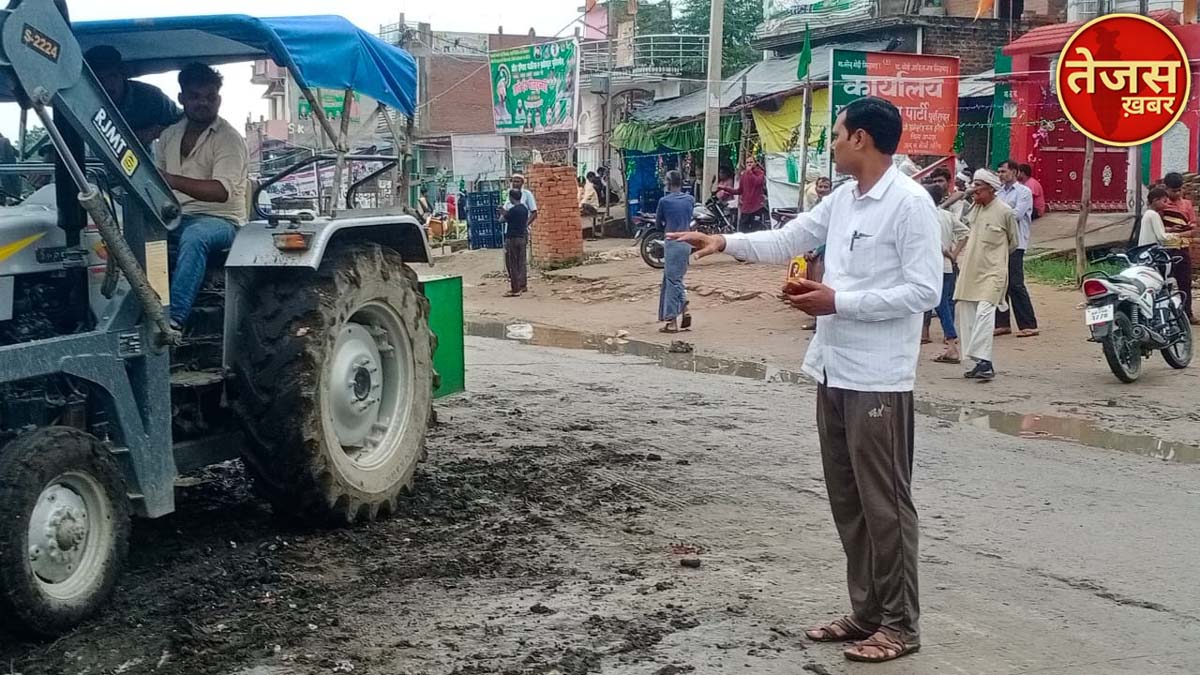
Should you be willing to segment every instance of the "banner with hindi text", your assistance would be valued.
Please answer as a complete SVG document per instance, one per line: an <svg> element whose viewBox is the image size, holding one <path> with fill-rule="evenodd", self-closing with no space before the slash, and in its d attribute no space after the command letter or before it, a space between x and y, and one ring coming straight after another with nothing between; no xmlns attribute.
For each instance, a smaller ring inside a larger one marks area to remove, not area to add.
<svg viewBox="0 0 1200 675"><path fill-rule="evenodd" d="M903 132L897 154L952 156L958 123L959 61L957 57L936 56L889 52L868 52L833 49L831 53L830 88L831 126L846 104L864 96L876 96L890 101L899 108L903 121Z"/></svg>
<svg viewBox="0 0 1200 675"><path fill-rule="evenodd" d="M579 72L579 49L577 41L572 39L531 45L490 53L491 92L495 129L498 134L537 134L553 132L568 132L574 130L578 104Z"/></svg>

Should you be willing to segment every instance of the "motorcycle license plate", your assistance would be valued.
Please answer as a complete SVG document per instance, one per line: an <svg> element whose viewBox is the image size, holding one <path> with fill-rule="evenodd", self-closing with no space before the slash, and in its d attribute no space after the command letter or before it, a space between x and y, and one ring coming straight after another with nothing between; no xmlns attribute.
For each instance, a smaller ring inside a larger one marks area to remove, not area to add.
<svg viewBox="0 0 1200 675"><path fill-rule="evenodd" d="M1112 321L1114 317L1114 307L1111 305L1087 308L1085 312L1085 321L1088 326Z"/></svg>

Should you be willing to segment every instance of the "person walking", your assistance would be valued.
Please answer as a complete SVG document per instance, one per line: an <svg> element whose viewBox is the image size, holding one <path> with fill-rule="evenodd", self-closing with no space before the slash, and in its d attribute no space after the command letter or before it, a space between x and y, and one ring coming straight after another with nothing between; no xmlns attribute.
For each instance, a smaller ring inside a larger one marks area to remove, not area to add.
<svg viewBox="0 0 1200 675"><path fill-rule="evenodd" d="M920 649L918 582L918 526L911 485L915 441L913 391L923 313L937 304L942 281L941 247L936 207L921 186L894 167L892 159L902 134L902 119L894 103L870 96L853 101L840 112L832 130L831 151L838 172L853 177L815 207L778 229L750 234L714 235L692 232L667 235L670 239L690 243L701 257L723 251L736 259L781 264L825 244L824 284L807 280L791 281L783 290L789 305L819 318L817 331L806 353L803 370L818 382L816 413L825 480L832 513L846 556L851 614L805 632L814 641L858 641L843 652L848 660L883 663Z"/></svg>
<svg viewBox="0 0 1200 675"><path fill-rule="evenodd" d="M1008 285L1007 294L1011 311L1015 317L1018 329L1016 336L1022 338L1039 335L1038 324L1031 298L1025 283L1024 270L1024 256L1030 241L1034 202L1032 190L1017 181L1019 165L1010 159L1001 163L997 173L1002 185L997 195L1013 211L1018 223L1018 247L1009 255L1008 268ZM999 336L1012 333L1010 311L997 311L995 335Z"/></svg>
<svg viewBox="0 0 1200 675"><path fill-rule="evenodd" d="M1019 246L1019 225L1016 215L997 195L1003 183L995 173L980 168L974 175L974 204L966 216L969 232L967 238L959 243L953 257L959 259L959 273L954 292L957 312L957 329L962 338L962 352L976 363L973 369L965 373L965 378L989 381L995 378L992 352L995 334L996 309L1011 286L1009 278L1011 254Z"/></svg>
<svg viewBox="0 0 1200 675"><path fill-rule="evenodd" d="M509 201L503 217L506 226L504 236L505 265L510 283L510 291L504 294L504 297L516 297L527 291L527 259L525 254L527 243L530 212L522 202L522 192L515 188L508 191Z"/></svg>
<svg viewBox="0 0 1200 675"><path fill-rule="evenodd" d="M1182 197L1183 176L1176 172L1171 172L1164 177L1163 182L1168 195L1162 214L1166 232L1169 236L1168 246L1171 256L1182 258L1179 262L1171 266L1171 274L1184 296L1184 308L1191 324L1200 325L1193 313L1192 302L1193 298L1192 283L1193 272L1190 251L1190 242L1197 229L1197 219L1194 207L1191 201Z"/></svg>
<svg viewBox="0 0 1200 675"><path fill-rule="evenodd" d="M937 212L940 228L943 262L943 277L941 299L935 311L942 328L945 345L943 353L933 359L935 362L957 364L961 362L954 316L954 293L957 277L956 251L959 242L965 239L969 233L969 228L946 209L939 208ZM926 188L935 204L941 204L946 198L944 189L937 183L928 183ZM933 314L926 312L923 335L927 335Z"/></svg>
<svg viewBox="0 0 1200 675"><path fill-rule="evenodd" d="M673 333L690 328L691 322L684 280L689 264L691 248L685 243L668 239L664 243L664 265L658 313L659 321L665 322L660 332ZM680 233L688 231L696 201L693 196L682 192L683 176L678 170L667 171L665 179L667 194L657 203L656 220L666 233Z"/></svg>

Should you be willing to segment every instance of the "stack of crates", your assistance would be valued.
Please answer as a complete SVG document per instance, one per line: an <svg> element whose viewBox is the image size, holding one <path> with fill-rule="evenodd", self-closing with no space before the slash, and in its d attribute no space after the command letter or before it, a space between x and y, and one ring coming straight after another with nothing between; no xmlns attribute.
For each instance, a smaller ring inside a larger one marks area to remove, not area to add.
<svg viewBox="0 0 1200 675"><path fill-rule="evenodd" d="M498 192L473 192L468 194L467 201L468 245L470 249L498 249L503 248L503 225L499 217L500 196Z"/></svg>

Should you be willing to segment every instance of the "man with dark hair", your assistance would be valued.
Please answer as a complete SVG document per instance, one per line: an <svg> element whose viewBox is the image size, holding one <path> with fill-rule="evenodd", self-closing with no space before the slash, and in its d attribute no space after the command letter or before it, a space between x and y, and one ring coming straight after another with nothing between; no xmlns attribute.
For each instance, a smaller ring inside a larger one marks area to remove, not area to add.
<svg viewBox="0 0 1200 675"><path fill-rule="evenodd" d="M220 117L222 76L206 64L193 63L185 67L178 76L181 91L179 98L185 117L162 133L156 164L181 204L183 215L179 226L169 236L176 249L175 269L170 290L171 322L178 329L184 325L204 279L207 258L211 253L227 250L232 244L237 230L246 220L247 150L244 140L234 127Z"/></svg>
<svg viewBox="0 0 1200 675"><path fill-rule="evenodd" d="M1172 256L1182 259L1171 267L1171 273L1184 297L1184 308L1192 325L1200 325L1193 313L1192 304L1192 263L1190 255L1190 242L1197 229L1197 220L1194 207L1190 200L1183 198L1182 191L1184 183L1182 175L1174 171L1164 176L1163 183L1168 195L1162 214L1166 232L1169 236L1168 247Z"/></svg>
<svg viewBox="0 0 1200 675"><path fill-rule="evenodd" d="M1018 223L1018 247L1010 253L1008 277L1008 301L1017 323L1017 337L1032 337L1039 334L1038 325L1031 297L1025 283L1024 272L1024 254L1030 242L1033 207L1033 196L1031 190L1018 182L1018 164L1010 159L1001 163L997 173L1002 184L996 196L1012 209ZM995 336L1012 333L1010 311L997 311Z"/></svg>
<svg viewBox="0 0 1200 675"><path fill-rule="evenodd" d="M111 46L101 45L88 50L85 54L85 59L105 91L140 142L147 148L168 127L180 120L182 113L178 106L158 88L149 84L129 79L121 53Z"/></svg>
<svg viewBox="0 0 1200 675"><path fill-rule="evenodd" d="M1169 243L1170 236L1166 232L1161 213L1165 208L1168 198L1167 189L1156 187L1149 191L1147 198L1147 209L1143 216L1140 228L1138 246L1144 246L1152 244L1158 244L1165 247Z"/></svg>
<svg viewBox="0 0 1200 675"><path fill-rule="evenodd" d="M765 175L753 155L746 158L746 167L739 179L737 187L731 188L718 188L718 198L725 198L731 195L740 195L740 213L738 227L740 232L749 232L764 229L769 222L765 192Z"/></svg>
<svg viewBox="0 0 1200 675"><path fill-rule="evenodd" d="M701 257L723 251L739 259L780 264L825 245L824 283L808 280L790 281L783 290L790 305L818 318L818 328L805 356L803 371L817 381L817 420L826 487L834 520L847 557L847 576L852 614L805 632L814 641L860 641L843 652L849 660L884 662L919 650L918 523L911 488L914 442L913 391L923 313L937 305L943 281L941 243L936 207L926 191L892 164L902 131L901 115L893 103L870 96L850 103L839 114L832 131L831 151L838 172L852 177L810 211L803 212L779 229L750 234L714 235L692 232L667 235L669 239L689 242Z"/></svg>
<svg viewBox="0 0 1200 675"><path fill-rule="evenodd" d="M928 185L938 187L942 192L944 196L950 194L950 180L951 178L949 170L943 167L938 167L931 172L925 182Z"/></svg>
<svg viewBox="0 0 1200 675"><path fill-rule="evenodd" d="M1030 190L1033 197L1033 209L1032 218L1035 220L1046 214L1046 205L1044 188L1037 179L1032 176L1032 168L1030 164L1023 164L1018 165L1017 173L1018 181Z"/></svg>
<svg viewBox="0 0 1200 675"><path fill-rule="evenodd" d="M521 189L513 188L508 191L509 202L503 213L503 219L506 225L504 234L505 264L510 283L510 292L504 293L505 297L516 297L527 290L527 260L525 256L531 211L523 204L523 193Z"/></svg>
<svg viewBox="0 0 1200 675"><path fill-rule="evenodd" d="M941 237L943 262L943 279L941 300L935 311L942 327L945 347L944 352L933 360L940 363L960 363L959 342L955 324L954 291L957 278L957 268L956 253L959 243L967 237L969 230L965 224L948 210L940 208L937 211ZM936 205L945 201L946 194L943 188L934 182L925 186ZM928 336L929 328L934 312L926 312L923 330L923 343ZM949 176L946 171L947 181Z"/></svg>

